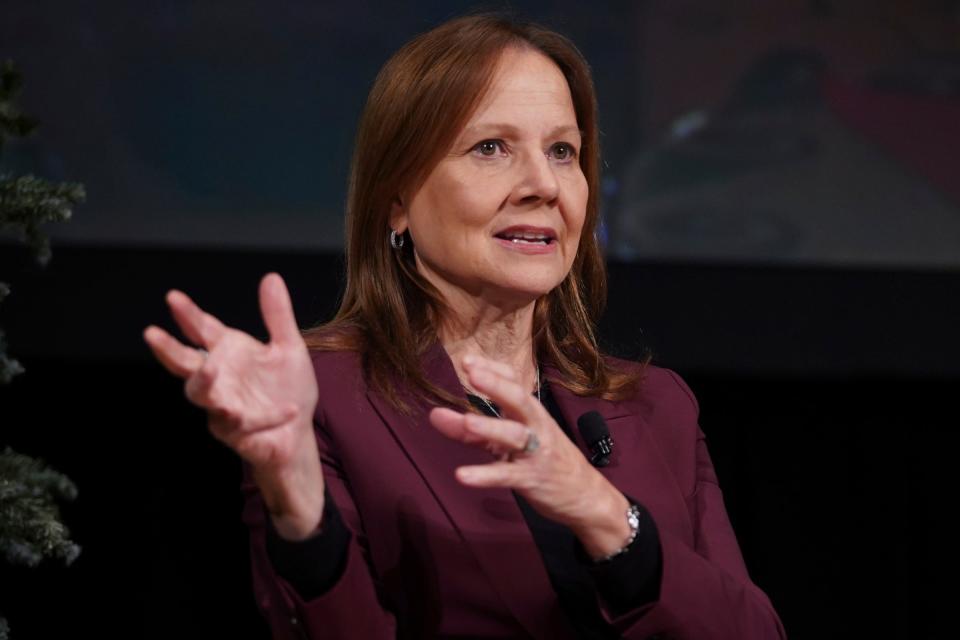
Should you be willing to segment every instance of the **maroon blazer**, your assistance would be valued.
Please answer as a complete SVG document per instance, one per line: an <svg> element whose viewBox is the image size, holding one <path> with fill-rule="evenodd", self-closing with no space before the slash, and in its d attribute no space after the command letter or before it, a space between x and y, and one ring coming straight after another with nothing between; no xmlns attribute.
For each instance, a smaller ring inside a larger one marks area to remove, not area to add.
<svg viewBox="0 0 960 640"><path fill-rule="evenodd" d="M244 519L250 530L255 598L277 638L348 638L441 637L565 639L573 636L551 585L541 555L513 496L508 490L465 488L453 476L457 466L490 462L488 452L447 439L427 423L429 406L420 400L412 417L403 416L364 384L356 353L325 352L312 354L321 395L314 420L326 481L346 525L353 533L342 578L327 593L306 602L273 570L265 549L265 508L254 484L246 481ZM637 396L621 403L577 396L555 383L550 388L568 424L592 409L605 417L615 444L610 465L600 470L614 485L646 506L656 522L662 547L662 583L658 602L613 617L601 601L601 609L625 638L761 639L786 637L768 598L750 581L723 504L721 492L697 420L698 408L694 395L676 374L650 365ZM465 395L448 355L438 343L422 360L428 378L454 395ZM547 379L557 377L557 371L544 368Z"/></svg>

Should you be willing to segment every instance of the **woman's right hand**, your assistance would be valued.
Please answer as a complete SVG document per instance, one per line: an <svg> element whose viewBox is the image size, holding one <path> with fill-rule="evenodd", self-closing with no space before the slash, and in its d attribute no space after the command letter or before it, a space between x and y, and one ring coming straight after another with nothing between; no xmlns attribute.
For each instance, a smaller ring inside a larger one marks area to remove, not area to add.
<svg viewBox="0 0 960 640"><path fill-rule="evenodd" d="M323 476L312 423L318 396L316 379L308 351L297 326L288 291L279 274L267 274L260 283L259 297L262 316L271 340L266 344L241 331L226 326L213 316L203 311L182 292L171 290L166 298L174 318L186 337L200 348L188 347L157 326L146 327L144 338L159 361L172 373L185 380L185 392L191 402L207 410L209 428L213 435L235 451L252 466L255 478L279 533L289 539L304 539L317 528L323 511Z"/></svg>

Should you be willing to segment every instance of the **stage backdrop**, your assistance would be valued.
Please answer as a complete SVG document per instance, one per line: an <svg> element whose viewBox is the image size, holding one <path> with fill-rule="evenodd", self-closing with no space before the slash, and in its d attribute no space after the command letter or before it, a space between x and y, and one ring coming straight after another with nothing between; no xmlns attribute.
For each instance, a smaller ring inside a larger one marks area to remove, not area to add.
<svg viewBox="0 0 960 640"><path fill-rule="evenodd" d="M608 1L530 0L486 5L505 6L569 33L594 67L601 106L605 169L602 234L613 256L625 259L718 261L755 264L960 268L960 164L952 160L960 143L960 27L956 2L937 0L793 0L702 2L691 0ZM366 94L379 67L403 41L449 17L477 6L474 2L363 3L165 0L72 2L44 0L6 0L0 22L0 57L12 58L25 73L23 108L43 121L39 135L6 151L5 168L86 183L91 198L75 221L52 230L58 241L123 245L336 249L341 245L344 194L353 133Z"/></svg>

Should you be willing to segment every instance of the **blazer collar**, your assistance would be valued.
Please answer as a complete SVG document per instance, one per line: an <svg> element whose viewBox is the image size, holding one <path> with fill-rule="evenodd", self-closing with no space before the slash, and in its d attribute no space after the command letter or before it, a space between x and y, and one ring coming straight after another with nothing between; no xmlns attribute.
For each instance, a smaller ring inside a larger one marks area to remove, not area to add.
<svg viewBox="0 0 960 640"><path fill-rule="evenodd" d="M538 549L513 495L505 489L480 489L462 486L453 474L458 466L489 463L491 459L487 452L446 438L429 424L427 415L432 406L426 401L414 399L412 416L403 416L378 394L368 391L369 398L463 540L465 551L472 554L506 607L534 638L571 638L570 625L560 608ZM423 357L421 364L428 379L455 397L467 398L450 358L437 341ZM567 417L591 403L569 399L558 389L557 398Z"/></svg>

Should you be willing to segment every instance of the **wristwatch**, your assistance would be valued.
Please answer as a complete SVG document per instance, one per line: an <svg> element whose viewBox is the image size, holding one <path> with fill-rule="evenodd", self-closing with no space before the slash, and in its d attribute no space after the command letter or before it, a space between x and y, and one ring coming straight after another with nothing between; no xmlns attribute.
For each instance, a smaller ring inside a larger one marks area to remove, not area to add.
<svg viewBox="0 0 960 640"><path fill-rule="evenodd" d="M605 563L625 553L629 550L636 539L640 523L640 511L638 505L631 503L626 512L626 517L630 532L629 537L621 548L606 556L595 560L594 563Z"/></svg>

